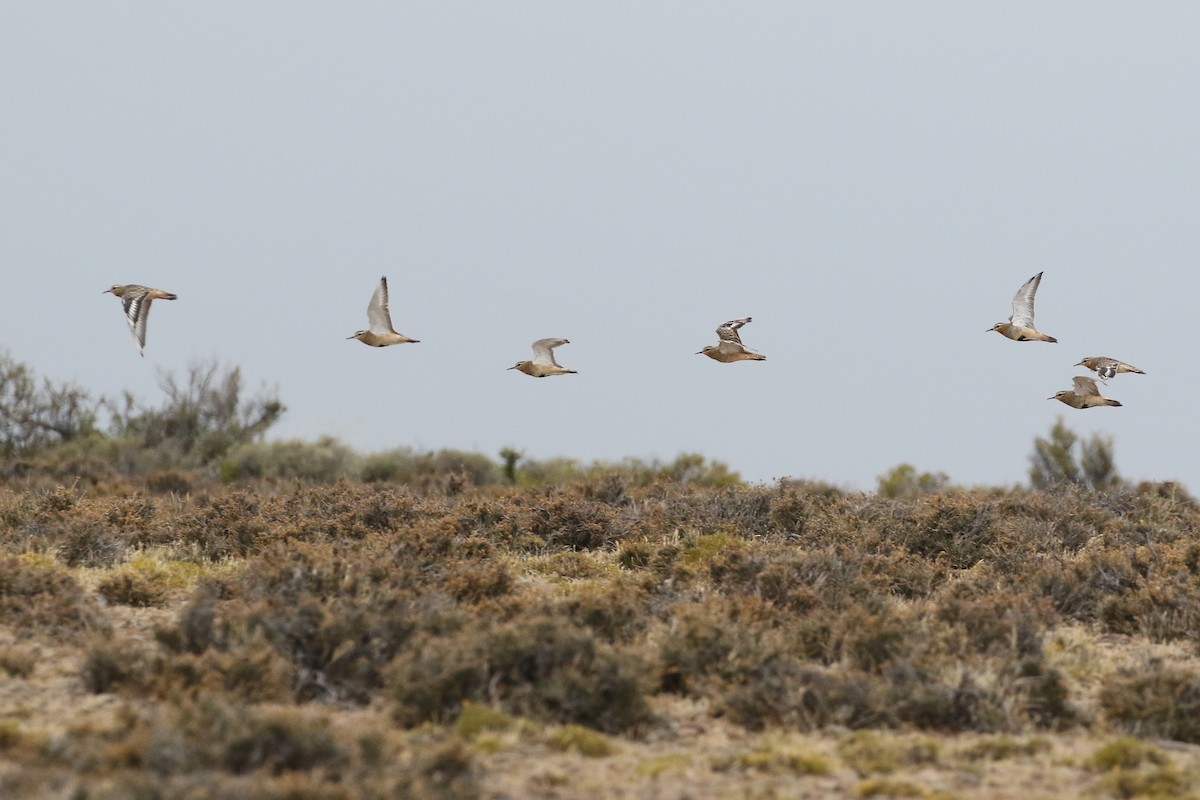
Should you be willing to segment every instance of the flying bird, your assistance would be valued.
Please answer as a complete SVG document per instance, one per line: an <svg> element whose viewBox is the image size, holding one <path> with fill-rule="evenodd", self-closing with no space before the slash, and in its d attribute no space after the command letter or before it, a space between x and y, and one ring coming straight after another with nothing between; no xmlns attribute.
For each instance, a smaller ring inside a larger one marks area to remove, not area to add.
<svg viewBox="0 0 1200 800"><path fill-rule="evenodd" d="M162 290L134 284L128 285L115 285L101 293L111 293L122 300L126 318L140 355L144 356L147 321L153 299L176 300L177 295Z"/></svg>
<svg viewBox="0 0 1200 800"><path fill-rule="evenodd" d="M515 369L525 374L539 378L550 376L566 374L578 374L575 370L567 369L558 364L553 353L553 349L561 345L571 343L565 338L545 338L532 342L534 356L532 360L520 361L508 369Z"/></svg>
<svg viewBox="0 0 1200 800"><path fill-rule="evenodd" d="M1145 372L1131 365L1109 357L1087 357L1074 365L1082 365L1097 373L1102 382L1107 383L1107 379L1111 378L1118 374L1127 373L1146 374Z"/></svg>
<svg viewBox="0 0 1200 800"><path fill-rule="evenodd" d="M1082 409L1103 406L1110 406L1119 407L1123 405L1118 401L1102 397L1094 379L1084 376L1077 376L1073 378L1074 390L1061 390L1048 399L1056 399L1076 409Z"/></svg>
<svg viewBox="0 0 1200 800"><path fill-rule="evenodd" d="M1055 343L1057 339L1034 329L1034 308L1035 296L1043 273L1039 272L1025 283L1018 291L1012 301L1013 312L1008 322L998 323L988 330L993 330L1012 340L1021 341L1041 341Z"/></svg>
<svg viewBox="0 0 1200 800"><path fill-rule="evenodd" d="M370 346L381 347L404 343L417 343L419 340L409 338L395 331L390 317L387 278L383 275L369 302L367 312L369 324L368 329L358 331L348 339L356 339Z"/></svg>
<svg viewBox="0 0 1200 800"><path fill-rule="evenodd" d="M708 345L695 354L703 354L713 359L723 363L748 360L759 361L766 360L766 356L749 349L742 344L738 330L744 325L752 321L751 316L726 322L716 329L720 342L716 345Z"/></svg>

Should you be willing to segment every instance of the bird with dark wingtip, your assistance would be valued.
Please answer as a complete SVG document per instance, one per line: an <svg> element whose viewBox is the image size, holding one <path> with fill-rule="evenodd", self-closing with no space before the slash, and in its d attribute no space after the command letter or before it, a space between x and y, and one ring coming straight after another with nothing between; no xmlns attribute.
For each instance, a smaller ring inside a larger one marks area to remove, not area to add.
<svg viewBox="0 0 1200 800"><path fill-rule="evenodd" d="M1083 359L1075 365L1081 365L1097 373L1102 382L1107 383L1108 379L1122 373L1146 374L1144 371L1124 362L1108 357L1089 357Z"/></svg>
<svg viewBox="0 0 1200 800"><path fill-rule="evenodd" d="M177 299L177 295L162 290L135 284L115 285L101 293L111 293L122 300L125 315L139 352L143 357L146 337L146 328L151 304L154 299L173 300Z"/></svg>
<svg viewBox="0 0 1200 800"><path fill-rule="evenodd" d="M1077 376L1073 378L1074 390L1061 390L1048 399L1057 400L1076 409L1081 409L1104 406L1120 407L1123 403L1101 396L1094 379L1084 376Z"/></svg>
<svg viewBox="0 0 1200 800"><path fill-rule="evenodd" d="M726 322L716 329L719 340L718 344L706 346L695 354L703 354L722 363L730 363L738 361L764 361L767 357L744 346L740 338L738 331L742 326L751 322L751 316Z"/></svg>

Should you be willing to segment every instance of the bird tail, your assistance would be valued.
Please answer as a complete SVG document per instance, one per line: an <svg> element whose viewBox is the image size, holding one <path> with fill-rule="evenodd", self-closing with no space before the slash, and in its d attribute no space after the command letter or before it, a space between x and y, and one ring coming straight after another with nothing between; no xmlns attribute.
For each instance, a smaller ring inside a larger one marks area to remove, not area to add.
<svg viewBox="0 0 1200 800"><path fill-rule="evenodd" d="M1123 405L1120 401L1105 398L1105 404L1109 406L1120 407Z"/></svg>
<svg viewBox="0 0 1200 800"><path fill-rule="evenodd" d="M1048 335L1043 335L1044 338L1041 340L1050 343L1057 343L1058 341L1056 338Z"/></svg>

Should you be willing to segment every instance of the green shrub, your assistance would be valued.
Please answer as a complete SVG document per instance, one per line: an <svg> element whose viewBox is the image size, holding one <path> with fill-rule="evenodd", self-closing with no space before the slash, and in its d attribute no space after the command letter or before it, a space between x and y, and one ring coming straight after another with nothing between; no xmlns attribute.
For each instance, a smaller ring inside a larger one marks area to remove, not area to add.
<svg viewBox="0 0 1200 800"><path fill-rule="evenodd" d="M330 437L322 437L315 443L300 441L246 442L233 447L221 462L219 469L222 480L226 482L267 478L329 483L353 474L356 457L350 448Z"/></svg>

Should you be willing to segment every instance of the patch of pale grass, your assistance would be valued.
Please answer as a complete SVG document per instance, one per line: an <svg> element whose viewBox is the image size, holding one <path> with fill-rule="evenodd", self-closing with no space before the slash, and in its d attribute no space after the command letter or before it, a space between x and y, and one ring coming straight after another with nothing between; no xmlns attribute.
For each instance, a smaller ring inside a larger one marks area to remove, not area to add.
<svg viewBox="0 0 1200 800"><path fill-rule="evenodd" d="M551 748L564 752L575 752L588 757L595 758L605 757L613 754L616 749L611 739L603 734L580 725L571 724L553 729L546 734L545 741Z"/></svg>

